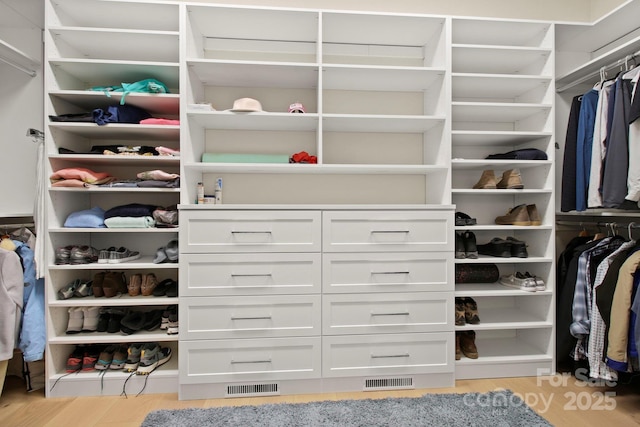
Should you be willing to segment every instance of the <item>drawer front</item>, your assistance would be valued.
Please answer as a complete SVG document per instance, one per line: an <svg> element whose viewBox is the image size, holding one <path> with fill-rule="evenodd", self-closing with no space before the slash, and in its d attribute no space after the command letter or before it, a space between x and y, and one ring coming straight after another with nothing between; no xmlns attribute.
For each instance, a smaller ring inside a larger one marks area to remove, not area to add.
<svg viewBox="0 0 640 427"><path fill-rule="evenodd" d="M180 278L179 283L181 296L215 296L238 295L268 295L320 293L321 283L321 255L317 253L301 253L297 254L289 253L265 254L186 254L181 257Z"/></svg>
<svg viewBox="0 0 640 427"><path fill-rule="evenodd" d="M352 376L445 373L454 371L455 355L454 332L447 333L403 334L376 335L372 336L336 336L323 338L323 352L322 361L324 377L347 377Z"/></svg>
<svg viewBox="0 0 640 427"><path fill-rule="evenodd" d="M277 296L253 297L213 297L185 298L181 300L179 317L180 319L181 339L193 340L199 339L246 338L281 337L290 336L309 336L320 335L321 323L320 295L290 295L285 297Z"/></svg>
<svg viewBox="0 0 640 427"><path fill-rule="evenodd" d="M323 215L323 248L325 252L376 252L407 251L453 251L454 247L453 236L453 225L454 215L453 211L325 211Z"/></svg>
<svg viewBox="0 0 640 427"><path fill-rule="evenodd" d="M395 292L445 291L454 291L454 258L452 252L401 252L399 253L324 253L323 258L323 292L328 293Z"/></svg>
<svg viewBox="0 0 640 427"><path fill-rule="evenodd" d="M240 253L263 252L319 252L321 248L321 228L320 211L208 211L181 211L180 215L180 248L181 254L194 253L236 252Z"/></svg>
<svg viewBox="0 0 640 427"><path fill-rule="evenodd" d="M336 294L323 296L323 334L330 335L381 333L399 333L441 331L453 330L454 316L454 301L453 292L430 292L428 293L379 294Z"/></svg>
<svg viewBox="0 0 640 427"><path fill-rule="evenodd" d="M321 337L297 337L295 338L282 338L247 340L180 341L179 346L180 358L179 362L180 384L186 384L253 381L267 381L297 379L321 378Z"/></svg>

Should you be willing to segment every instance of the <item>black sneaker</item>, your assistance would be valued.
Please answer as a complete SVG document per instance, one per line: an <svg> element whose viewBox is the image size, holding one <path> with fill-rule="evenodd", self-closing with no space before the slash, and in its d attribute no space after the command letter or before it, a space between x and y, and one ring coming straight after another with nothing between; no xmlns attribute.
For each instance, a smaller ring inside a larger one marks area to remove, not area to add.
<svg viewBox="0 0 640 427"><path fill-rule="evenodd" d="M464 249L466 258L473 259L478 259L478 251L476 241L476 237L474 233L468 231L463 234Z"/></svg>
<svg viewBox="0 0 640 427"><path fill-rule="evenodd" d="M455 258L458 259L464 259L466 255L465 254L465 248L463 236L460 233L456 232L455 235Z"/></svg>
<svg viewBox="0 0 640 427"><path fill-rule="evenodd" d="M478 253L484 255L507 258L511 257L511 242L497 237L492 239L489 243L485 244L477 245Z"/></svg>
<svg viewBox="0 0 640 427"><path fill-rule="evenodd" d="M511 244L511 256L521 258L528 258L528 253L526 247L526 242L516 239L510 236L506 238Z"/></svg>

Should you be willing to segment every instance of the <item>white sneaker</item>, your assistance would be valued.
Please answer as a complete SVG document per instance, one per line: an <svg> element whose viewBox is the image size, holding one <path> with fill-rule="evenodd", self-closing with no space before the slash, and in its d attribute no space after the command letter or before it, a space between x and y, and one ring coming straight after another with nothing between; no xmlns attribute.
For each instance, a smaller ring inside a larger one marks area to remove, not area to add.
<svg viewBox="0 0 640 427"><path fill-rule="evenodd" d="M536 292L536 283L535 279L531 278L519 278L512 274L507 276L501 276L500 281L499 281L502 285L522 290L528 292Z"/></svg>

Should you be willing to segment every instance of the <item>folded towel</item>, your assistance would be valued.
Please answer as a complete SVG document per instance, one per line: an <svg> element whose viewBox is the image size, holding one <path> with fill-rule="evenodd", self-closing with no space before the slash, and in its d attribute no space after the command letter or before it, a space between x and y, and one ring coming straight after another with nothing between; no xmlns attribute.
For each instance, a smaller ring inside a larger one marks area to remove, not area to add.
<svg viewBox="0 0 640 427"><path fill-rule="evenodd" d="M145 216L141 217L113 217L103 220L107 228L152 228L155 226L155 222L153 218L149 216Z"/></svg>

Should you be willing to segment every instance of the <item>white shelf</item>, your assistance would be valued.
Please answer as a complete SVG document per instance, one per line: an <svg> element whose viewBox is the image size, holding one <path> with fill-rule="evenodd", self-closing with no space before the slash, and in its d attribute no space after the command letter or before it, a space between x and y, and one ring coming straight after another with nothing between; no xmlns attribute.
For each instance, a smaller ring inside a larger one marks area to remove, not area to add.
<svg viewBox="0 0 640 427"><path fill-rule="evenodd" d="M478 160L472 159L452 159L452 169L457 170L482 170L492 166L497 166L501 168L518 168L522 169L533 168L543 166L549 167L553 165L553 162L548 160L525 160L503 159L482 159Z"/></svg>
<svg viewBox="0 0 640 427"><path fill-rule="evenodd" d="M213 173L266 174L311 174L315 175L328 174L344 174L348 175L375 174L416 175L422 175L434 173L442 173L446 172L447 168L443 166L413 165L331 165L305 164L284 164L240 163L236 164L226 163L185 163L184 168L192 172Z"/></svg>
<svg viewBox="0 0 640 427"><path fill-rule="evenodd" d="M522 120L539 113L548 113L552 108L552 104L535 104L513 103L477 102L452 102L452 117L453 121L486 122L516 122Z"/></svg>
<svg viewBox="0 0 640 427"><path fill-rule="evenodd" d="M322 65L322 84L323 90L337 90L364 91L368 90L381 91L410 92L420 92L428 90L433 84L441 80L445 74L445 70L437 68L406 67L354 66Z"/></svg>
<svg viewBox="0 0 640 427"><path fill-rule="evenodd" d="M455 264L482 264L486 263L505 264L516 264L539 263L549 263L553 262L553 258L545 257L540 257L530 256L526 258L512 257L495 257L487 255L479 255L477 259L455 259ZM485 243L483 242L477 242L480 245Z"/></svg>
<svg viewBox="0 0 640 427"><path fill-rule="evenodd" d="M163 83L172 91L179 87L179 67L177 62L154 62L111 60L67 59L47 58L49 65L55 69L63 71L83 83L83 87L65 87L57 89L87 89L94 86L117 85L153 78Z"/></svg>
<svg viewBox="0 0 640 427"><path fill-rule="evenodd" d="M104 155L82 154L57 154L49 155L49 159L53 162L72 162L81 163L85 165L97 165L104 166L108 165L131 166L163 167L170 166L179 166L180 158L172 156L154 156L132 155Z"/></svg>
<svg viewBox="0 0 640 427"><path fill-rule="evenodd" d="M541 328L547 327L552 328L553 322L540 317L542 316L526 312L517 308L494 308L490 310L483 310L480 306L479 315L480 319L480 324L475 325L467 324L463 326L456 326L456 331L467 330L493 330L516 329Z"/></svg>
<svg viewBox="0 0 640 427"><path fill-rule="evenodd" d="M549 31L551 27L550 23L521 20L473 19L457 18L453 18L452 41L455 44L466 44L471 43L479 45L496 46L503 46L507 45L515 47L541 47L545 45L545 37ZM550 46L551 42L546 42Z"/></svg>
<svg viewBox="0 0 640 427"><path fill-rule="evenodd" d="M529 296L534 297L538 296L552 295L552 291L548 289L544 291L529 292L505 286L498 283L455 283L455 297L500 297L523 296Z"/></svg>
<svg viewBox="0 0 640 427"><path fill-rule="evenodd" d="M552 194L554 190L548 189L452 189L452 194L457 195L490 195L494 196L499 195L509 195L511 196L517 194L533 195L538 194Z"/></svg>
<svg viewBox="0 0 640 427"><path fill-rule="evenodd" d="M547 87L551 85L552 81L551 76L528 75L509 75L489 74L467 73L452 73L452 94L454 99L459 98L510 99L514 100L533 90Z"/></svg>
<svg viewBox="0 0 640 427"><path fill-rule="evenodd" d="M92 307L96 306L107 307L151 306L177 305L179 301L177 297L168 297L164 296L158 297L147 297L139 296L133 297L125 294L119 297L108 298L104 297L96 298L92 296L88 296L83 298L72 298L64 300L54 300L48 302L49 307Z"/></svg>
<svg viewBox="0 0 640 427"><path fill-rule="evenodd" d="M550 132L538 131L487 131L475 130L471 131L467 130L452 130L452 144L456 146L499 146L506 145L508 146L518 144L531 143L539 139L551 137L554 133Z"/></svg>
<svg viewBox="0 0 640 427"><path fill-rule="evenodd" d="M49 230L50 233L121 233L174 233L180 232L178 228L107 228L79 228L57 227L50 227Z"/></svg>
<svg viewBox="0 0 640 427"><path fill-rule="evenodd" d="M522 71L539 62L546 62L551 55L552 50L548 48L513 46L493 46L469 44L468 45L456 44L452 45L452 71L460 73L476 73L516 75L519 74L527 74Z"/></svg>
<svg viewBox="0 0 640 427"><path fill-rule="evenodd" d="M222 112L188 112L188 117L189 121L202 126L207 129L216 129L235 130L254 131L258 130L271 131L283 130L290 131L314 131L318 129L319 123L319 118L317 114L311 113L299 114L264 112L244 113Z"/></svg>
<svg viewBox="0 0 640 427"><path fill-rule="evenodd" d="M178 31L167 31L128 29L73 27L50 26L49 31L51 38L61 57L72 58L86 58L137 61L156 61L177 62L179 57L178 40Z"/></svg>
<svg viewBox="0 0 640 427"><path fill-rule="evenodd" d="M426 132L432 129L436 126L445 124L446 116L416 116L372 115L350 114L325 114L322 116L323 126L323 130L327 132L361 132L406 133L419 133Z"/></svg>
<svg viewBox="0 0 640 427"><path fill-rule="evenodd" d="M50 264L48 267L49 270L116 270L155 269L179 269L179 263L161 263L157 264L153 263L154 256L143 256L133 262L113 263L95 263L72 265L60 265Z"/></svg>
<svg viewBox="0 0 640 427"><path fill-rule="evenodd" d="M61 336L50 336L48 341L52 344L77 344L81 343L104 344L130 342L160 342L178 341L178 335L169 335L164 331L159 330L153 331L145 331L143 330L130 335L122 333L94 332L80 333Z"/></svg>
<svg viewBox="0 0 640 427"><path fill-rule="evenodd" d="M132 139L164 141L175 141L179 140L179 134L180 126L176 125L151 125L116 123L110 123L103 125L98 125L93 123L48 122L48 126L53 130L57 130L84 137L94 139Z"/></svg>
<svg viewBox="0 0 640 427"><path fill-rule="evenodd" d="M228 61L197 59L189 59L186 66L190 72L194 73L197 79L204 84L214 86L259 87L292 88L317 88L319 66L315 64L272 62Z"/></svg>
<svg viewBox="0 0 640 427"><path fill-rule="evenodd" d="M481 231L485 231L489 230L501 232L506 231L518 230L531 231L547 230L551 230L554 228L551 226L547 226L543 225L539 226L524 226L502 225L484 225L462 226L455 226L455 230Z"/></svg>
<svg viewBox="0 0 640 427"><path fill-rule="evenodd" d="M478 365L478 369L481 370L481 365L489 364L494 365L538 361L552 361L552 356L542 352L534 346L520 339L512 338L495 338L489 339L475 340L479 355L478 359L469 359L464 357L460 360L456 360L456 365Z"/></svg>
<svg viewBox="0 0 640 427"><path fill-rule="evenodd" d="M49 188L49 192L88 193L136 193L140 194L155 193L180 193L180 188L161 188L139 187L95 187L85 187L81 188L69 187L53 187Z"/></svg>
<svg viewBox="0 0 640 427"><path fill-rule="evenodd" d="M119 104L122 96L121 92L108 92L108 96L105 92L86 90L53 90L48 92L50 98L67 102L84 109L88 111L98 108L104 108L110 105ZM179 115L179 94L130 93L125 96L125 101L127 105L132 105L143 109L153 115Z"/></svg>

